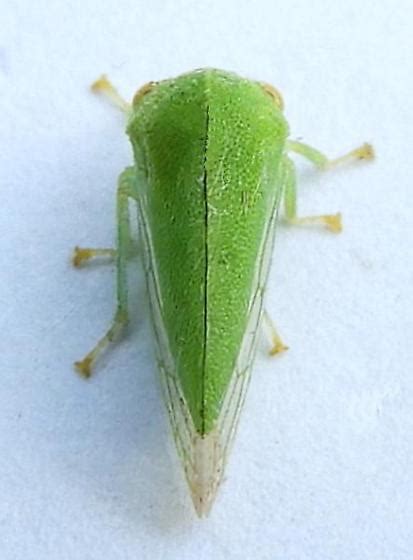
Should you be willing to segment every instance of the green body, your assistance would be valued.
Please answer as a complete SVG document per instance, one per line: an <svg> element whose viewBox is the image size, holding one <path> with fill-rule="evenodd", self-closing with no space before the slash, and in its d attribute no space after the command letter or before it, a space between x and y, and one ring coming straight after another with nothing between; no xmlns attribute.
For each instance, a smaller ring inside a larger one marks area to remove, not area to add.
<svg viewBox="0 0 413 560"><path fill-rule="evenodd" d="M94 257L117 257L117 304L113 321L105 334L82 360L75 363L76 369L88 378L94 363L110 342L117 338L128 319L127 261L135 251L129 220L129 204L131 200L137 203L147 284L157 344L157 355L173 432L197 514L203 516L209 513L222 478L248 385L259 330L263 317L263 300L278 209L283 198L286 221L296 225L320 225L336 233L341 231L340 213L298 217L296 206L296 173L289 152L296 152L322 170L355 159L373 159L373 146L365 144L334 160L308 145L287 139L288 127L282 113L282 97L275 88L219 70L205 69L160 82L147 84L137 92L132 105L125 102L104 75L92 85L93 91L104 91L129 117L128 130L136 162L120 174L117 193L117 249L76 248L73 261L76 266ZM271 341L271 355L287 349L265 313Z"/></svg>
<svg viewBox="0 0 413 560"><path fill-rule="evenodd" d="M223 71L204 69L158 83L134 103L127 130L134 149L138 201L147 243L151 254L149 266L154 279L159 307L180 388L197 433L206 435L215 427L232 377L246 328L252 300L257 291L263 288L260 276L260 262L265 235L273 235L267 229L269 220L278 207L281 195L280 168L288 130L286 122L279 108L260 84Z"/></svg>

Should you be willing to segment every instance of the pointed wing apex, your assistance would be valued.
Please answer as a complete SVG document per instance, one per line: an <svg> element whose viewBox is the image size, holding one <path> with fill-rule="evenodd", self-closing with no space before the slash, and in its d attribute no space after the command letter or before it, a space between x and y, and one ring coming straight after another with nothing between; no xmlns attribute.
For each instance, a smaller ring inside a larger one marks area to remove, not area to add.
<svg viewBox="0 0 413 560"><path fill-rule="evenodd" d="M188 469L186 474L191 493L191 497L197 514L200 518L208 515L214 501L222 475L223 467L223 456L218 435L214 429L213 431L203 436L197 434L193 441L193 456L194 460L193 469Z"/></svg>

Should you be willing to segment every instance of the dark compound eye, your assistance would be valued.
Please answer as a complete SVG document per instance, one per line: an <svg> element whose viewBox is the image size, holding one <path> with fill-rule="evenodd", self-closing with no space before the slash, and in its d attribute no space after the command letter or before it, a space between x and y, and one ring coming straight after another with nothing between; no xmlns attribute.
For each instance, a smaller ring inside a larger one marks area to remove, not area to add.
<svg viewBox="0 0 413 560"><path fill-rule="evenodd" d="M132 102L133 106L136 106L142 99L145 95L154 89L154 88L157 84L157 82L151 81L142 86L136 93L134 97Z"/></svg>
<svg viewBox="0 0 413 560"><path fill-rule="evenodd" d="M271 85L264 82L260 82L260 85L265 92L272 98L274 102L281 111L284 109L284 102L281 93L275 88Z"/></svg>

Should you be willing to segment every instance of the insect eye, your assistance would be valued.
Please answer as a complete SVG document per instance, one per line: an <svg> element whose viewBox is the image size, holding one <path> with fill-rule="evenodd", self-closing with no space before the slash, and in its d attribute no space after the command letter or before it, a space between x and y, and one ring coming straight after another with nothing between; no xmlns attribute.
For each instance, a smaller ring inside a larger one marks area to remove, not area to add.
<svg viewBox="0 0 413 560"><path fill-rule="evenodd" d="M259 82L262 88L272 99L278 108L282 111L284 108L284 102L281 93L275 88L271 85L263 82Z"/></svg>
<svg viewBox="0 0 413 560"><path fill-rule="evenodd" d="M154 89L154 88L157 84L157 82L155 82L151 81L142 86L135 94L133 100L132 105L135 106L140 102L145 95Z"/></svg>

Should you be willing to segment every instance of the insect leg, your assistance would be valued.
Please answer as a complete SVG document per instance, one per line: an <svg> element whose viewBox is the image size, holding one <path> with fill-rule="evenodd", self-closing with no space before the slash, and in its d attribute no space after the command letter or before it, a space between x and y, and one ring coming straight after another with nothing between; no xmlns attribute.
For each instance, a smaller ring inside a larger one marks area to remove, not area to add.
<svg viewBox="0 0 413 560"><path fill-rule="evenodd" d="M91 256L98 256L103 255L112 257L116 256L117 272L117 307L110 327L104 336L100 339L96 345L82 360L75 363L76 370L83 376L87 378L91 375L92 368L96 360L109 344L117 338L128 322L127 281L127 275L126 271L127 261L130 256L132 242L131 240L129 218L129 210L128 206L130 197L136 199L136 176L133 168L127 168L120 176L118 181L117 200L117 224L118 228L117 243L117 250L106 249L100 250L86 250L91 252Z"/></svg>
<svg viewBox="0 0 413 560"><path fill-rule="evenodd" d="M128 112L132 106L128 102L124 100L113 85L108 79L105 75L103 75L91 85L91 90L96 93L102 93L106 95L114 105L120 109L124 112Z"/></svg>
<svg viewBox="0 0 413 560"><path fill-rule="evenodd" d="M296 176L294 164L286 155L281 164L282 181L283 187L284 205L285 217L290 224L297 225L310 225L315 224L324 226L334 233L338 233L342 231L341 218L341 214L339 213L332 215L322 215L301 217L297 217L296 198Z"/></svg>
<svg viewBox="0 0 413 560"><path fill-rule="evenodd" d="M357 160L370 160L374 159L374 152L373 148L370 144L366 143L357 148L350 151L342 156L335 159L330 159L321 152L302 142L288 140L287 143L287 150L297 153L310 161L317 167L322 170L327 170L342 164L348 163Z"/></svg>
<svg viewBox="0 0 413 560"><path fill-rule="evenodd" d="M266 310L264 310L263 315L263 327L269 339L271 346L269 353L271 355L275 355L287 350L288 350L288 346L285 345L282 340L276 329L274 324L271 319L270 316Z"/></svg>
<svg viewBox="0 0 413 560"><path fill-rule="evenodd" d="M117 253L116 249L110 248L88 248L75 246L72 258L72 264L77 268L81 268L85 263L88 264L91 260L102 259L102 264L108 264L117 258ZM128 259L135 257L139 254L139 248L136 240L130 239L130 242L128 250Z"/></svg>
<svg viewBox="0 0 413 560"><path fill-rule="evenodd" d="M72 258L72 262L73 266L77 267L81 267L84 263L88 262L93 259L98 258L108 258L105 263L111 262L116 256L116 250L111 248L83 248L76 246L74 250Z"/></svg>

